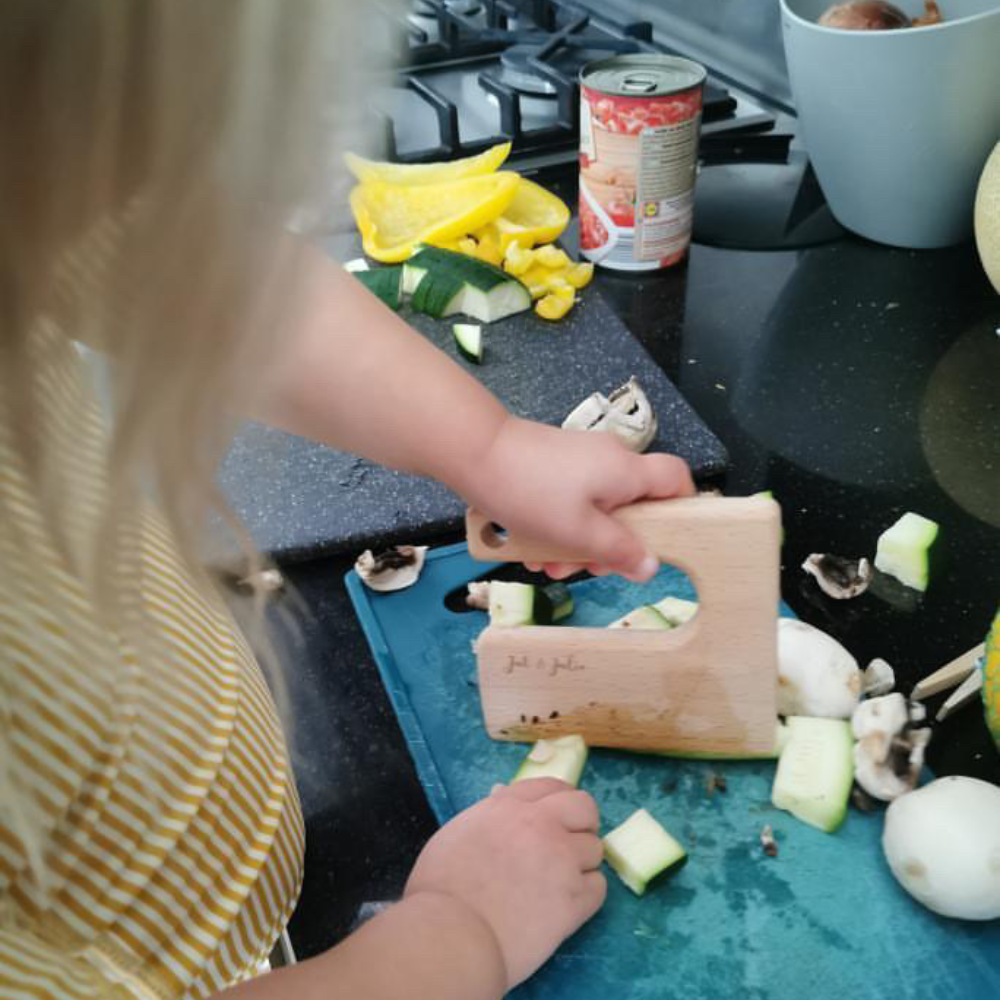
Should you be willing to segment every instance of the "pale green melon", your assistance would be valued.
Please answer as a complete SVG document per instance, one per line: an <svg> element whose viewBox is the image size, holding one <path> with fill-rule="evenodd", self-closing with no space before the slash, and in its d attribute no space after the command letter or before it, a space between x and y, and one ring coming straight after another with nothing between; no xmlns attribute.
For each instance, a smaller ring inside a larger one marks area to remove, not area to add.
<svg viewBox="0 0 1000 1000"><path fill-rule="evenodd" d="M974 209L974 227L977 247L985 272L996 290L1000 293L1000 142L998 142L985 164L978 186Z"/></svg>

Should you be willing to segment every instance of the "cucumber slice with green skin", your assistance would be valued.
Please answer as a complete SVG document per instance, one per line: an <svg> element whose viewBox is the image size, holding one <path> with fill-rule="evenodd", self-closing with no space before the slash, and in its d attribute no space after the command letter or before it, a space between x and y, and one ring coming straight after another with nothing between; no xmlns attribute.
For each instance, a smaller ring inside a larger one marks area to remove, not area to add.
<svg viewBox="0 0 1000 1000"><path fill-rule="evenodd" d="M494 580L490 582L489 601L489 613L491 625L502 627L513 627L534 624L535 586L528 584Z"/></svg>
<svg viewBox="0 0 1000 1000"><path fill-rule="evenodd" d="M365 270L357 270L353 272L354 276L387 305L394 310L398 310L400 304L403 273L403 268L397 265Z"/></svg>
<svg viewBox="0 0 1000 1000"><path fill-rule="evenodd" d="M624 616L609 624L608 628L630 628L642 630L658 630L671 629L672 625L657 608L651 605L644 605L634 609Z"/></svg>
<svg viewBox="0 0 1000 1000"><path fill-rule="evenodd" d="M542 586L536 598L536 619L541 624L558 622L570 616L575 608L572 594L567 585L560 582L554 582ZM545 621L539 619L539 611L545 617Z"/></svg>
<svg viewBox="0 0 1000 1000"><path fill-rule="evenodd" d="M575 787L578 786L588 754L588 748L582 736L574 734L552 739L542 739L537 741L514 776L511 783L531 778L544 777L552 777L562 780Z"/></svg>
<svg viewBox="0 0 1000 1000"><path fill-rule="evenodd" d="M366 258L355 258L348 261L343 264L344 269L349 272L367 271L371 269Z"/></svg>
<svg viewBox="0 0 1000 1000"><path fill-rule="evenodd" d="M536 624L548 625L567 617L573 611L573 599L568 587L559 583L538 587L531 584L492 580L489 589L489 611L491 624L503 627L510 627Z"/></svg>
<svg viewBox="0 0 1000 1000"><path fill-rule="evenodd" d="M797 818L826 832L834 832L845 818L853 781L854 768L853 749L854 741L850 722L846 720L792 716L787 719L788 741L780 756L772 789L772 802L775 807L788 811Z"/></svg>
<svg viewBox="0 0 1000 1000"><path fill-rule="evenodd" d="M404 266L403 288L412 295L412 307L437 319L462 312L486 324L528 309L532 306L531 294L524 284L498 267L468 255L432 247L425 247L414 255Z"/></svg>
<svg viewBox="0 0 1000 1000"><path fill-rule="evenodd" d="M646 809L638 809L626 821L603 837L605 858L626 885L637 895L643 895L652 879L666 872L678 870L687 859L687 852Z"/></svg>
<svg viewBox="0 0 1000 1000"><path fill-rule="evenodd" d="M907 512L894 524L879 536L874 563L877 569L894 577L907 586L922 592L926 590L929 579L929 567L930 551L940 531L937 523L913 512Z"/></svg>
<svg viewBox="0 0 1000 1000"><path fill-rule="evenodd" d="M692 619L698 611L698 602L671 597L667 597L651 605L654 609L660 613L671 626L676 627Z"/></svg>
<svg viewBox="0 0 1000 1000"><path fill-rule="evenodd" d="M473 324L453 324L452 328L455 341L460 354L468 360L476 364L481 364L483 352L482 330L481 326Z"/></svg>

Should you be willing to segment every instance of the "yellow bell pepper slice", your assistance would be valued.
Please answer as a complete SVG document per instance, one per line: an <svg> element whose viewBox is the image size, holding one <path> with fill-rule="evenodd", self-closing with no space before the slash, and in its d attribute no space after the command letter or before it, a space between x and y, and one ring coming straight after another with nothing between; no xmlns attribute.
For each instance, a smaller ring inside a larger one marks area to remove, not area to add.
<svg viewBox="0 0 1000 1000"><path fill-rule="evenodd" d="M379 262L396 263L408 259L416 245L423 242L436 243L458 239L498 217L511 202L521 178L514 172L499 172L483 176L471 177L440 184L397 185L375 180L356 186L350 196L351 210L362 236L365 253Z"/></svg>
<svg viewBox="0 0 1000 1000"><path fill-rule="evenodd" d="M527 272L534 262L534 251L524 248L516 242L512 242L505 249L503 266L506 271L515 276L519 276Z"/></svg>
<svg viewBox="0 0 1000 1000"><path fill-rule="evenodd" d="M552 272L540 265L534 265L518 277L528 289L533 299L538 299L548 294L551 290L548 283Z"/></svg>
<svg viewBox="0 0 1000 1000"><path fill-rule="evenodd" d="M594 271L594 264L590 262L581 262L572 265L563 272L567 282L575 288L580 289L589 284L593 277Z"/></svg>
<svg viewBox="0 0 1000 1000"><path fill-rule="evenodd" d="M369 160L349 152L344 154L344 163L359 182L378 180L397 185L416 185L447 182L468 177L487 175L498 170L510 153L512 143L507 142L496 145L480 154L452 161L423 164L403 164Z"/></svg>
<svg viewBox="0 0 1000 1000"><path fill-rule="evenodd" d="M493 238L488 235L484 235L479 239L475 254L478 258L499 267L503 261L503 256L497 243Z"/></svg>
<svg viewBox="0 0 1000 1000"><path fill-rule="evenodd" d="M549 293L535 303L535 313L546 320L557 320L563 318L574 305L575 297Z"/></svg>
<svg viewBox="0 0 1000 1000"><path fill-rule="evenodd" d="M528 248L540 243L548 243L557 239L569 224L570 210L564 202L541 186L523 177L512 201L494 224L501 251L505 252L510 243L515 242Z"/></svg>
<svg viewBox="0 0 1000 1000"><path fill-rule="evenodd" d="M564 250L552 244L547 244L535 249L536 258L540 264L551 269L556 270L567 268L571 265L570 259Z"/></svg>

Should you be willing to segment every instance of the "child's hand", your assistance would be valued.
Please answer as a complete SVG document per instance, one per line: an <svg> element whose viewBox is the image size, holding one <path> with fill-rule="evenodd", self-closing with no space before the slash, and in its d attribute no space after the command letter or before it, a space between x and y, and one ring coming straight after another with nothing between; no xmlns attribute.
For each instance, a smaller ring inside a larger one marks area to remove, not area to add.
<svg viewBox="0 0 1000 1000"><path fill-rule="evenodd" d="M465 496L476 508L507 529L579 551L587 569L595 573L615 572L634 580L647 580L655 574L659 563L626 528L608 515L616 508L643 498L656 499L690 495L695 491L687 465L677 456L662 454L636 455L608 433L563 430L511 417L501 427ZM568 564L545 564L549 576L566 576L582 567Z"/></svg>
<svg viewBox="0 0 1000 1000"><path fill-rule="evenodd" d="M489 926L495 936L506 967L509 989L527 978L552 954L556 947L599 909L606 895L606 880L598 870L602 857L602 845L598 835L598 810L591 796L555 779L539 778L499 787L494 793L451 820L426 844L411 874L403 896L429 892L449 896L471 910Z"/></svg>

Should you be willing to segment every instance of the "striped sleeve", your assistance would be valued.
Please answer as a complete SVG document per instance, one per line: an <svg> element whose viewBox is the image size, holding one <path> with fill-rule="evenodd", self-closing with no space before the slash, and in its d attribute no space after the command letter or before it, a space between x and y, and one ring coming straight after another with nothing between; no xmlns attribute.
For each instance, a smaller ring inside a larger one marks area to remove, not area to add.
<svg viewBox="0 0 1000 1000"><path fill-rule="evenodd" d="M138 1000L150 1000L151 994L121 980L116 982L106 970L101 970L84 956L67 954L64 950L47 944L31 933L21 930L0 930L0 1000Z"/></svg>

